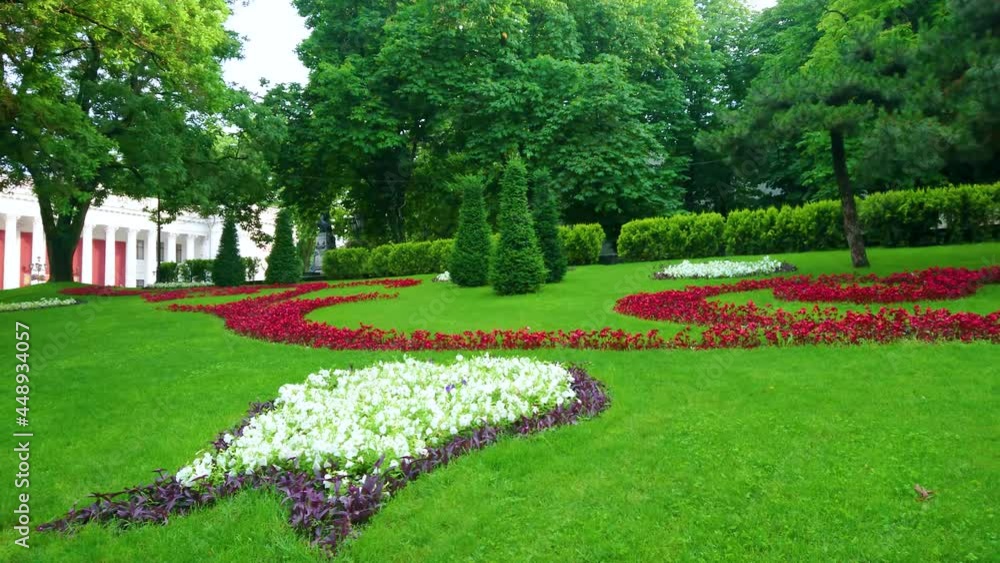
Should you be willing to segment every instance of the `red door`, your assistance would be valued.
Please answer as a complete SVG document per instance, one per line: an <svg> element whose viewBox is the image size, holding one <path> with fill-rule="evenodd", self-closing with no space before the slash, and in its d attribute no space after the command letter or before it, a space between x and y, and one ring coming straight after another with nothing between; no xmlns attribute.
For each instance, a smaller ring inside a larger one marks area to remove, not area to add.
<svg viewBox="0 0 1000 563"><path fill-rule="evenodd" d="M79 239L73 256L72 269L73 281L80 283L82 276L82 240Z"/></svg>
<svg viewBox="0 0 1000 563"><path fill-rule="evenodd" d="M126 241L116 241L115 246L115 286L125 286L126 249Z"/></svg>
<svg viewBox="0 0 1000 563"><path fill-rule="evenodd" d="M30 285L31 279L31 266L33 262L33 257L31 256L32 246L32 233L28 232L21 232L20 265L20 272L19 283L21 287Z"/></svg>
<svg viewBox="0 0 1000 563"><path fill-rule="evenodd" d="M3 287L4 263L5 232L4 230L0 230L0 289L7 289Z"/></svg>
<svg viewBox="0 0 1000 563"><path fill-rule="evenodd" d="M106 254L105 241L94 239L92 242L92 285L105 286L105 274Z"/></svg>

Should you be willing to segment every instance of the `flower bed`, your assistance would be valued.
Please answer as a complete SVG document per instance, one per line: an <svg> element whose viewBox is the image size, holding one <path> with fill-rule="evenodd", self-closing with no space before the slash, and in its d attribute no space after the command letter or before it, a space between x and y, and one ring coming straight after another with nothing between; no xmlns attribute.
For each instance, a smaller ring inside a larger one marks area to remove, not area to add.
<svg viewBox="0 0 1000 563"><path fill-rule="evenodd" d="M170 282L156 283L148 287L151 289L158 290L168 290L201 287L208 287L213 286L213 282L201 282L190 281L186 282Z"/></svg>
<svg viewBox="0 0 1000 563"><path fill-rule="evenodd" d="M716 260L699 263L693 263L687 260L675 265L668 266L654 274L655 279L713 278L733 278L796 271L796 267L791 264L773 259L768 256L756 261L744 261Z"/></svg>
<svg viewBox="0 0 1000 563"><path fill-rule="evenodd" d="M366 280L329 284L325 282L315 282L304 284L286 284L250 285L231 287L218 287L210 285L185 285L174 289L166 289L159 287L148 289L128 289L112 287L88 286L64 289L60 292L67 295L111 297L140 296L148 302L165 302L197 297L214 297L244 295L255 295L265 290L294 288L308 290L298 292L297 295L327 289L331 289L370 286L379 286L389 288L403 288L421 284L420 280L404 278L396 279Z"/></svg>
<svg viewBox="0 0 1000 563"><path fill-rule="evenodd" d="M0 312L21 311L66 306L75 305L79 302L73 299L43 298L35 301L4 303L0 303Z"/></svg>
<svg viewBox="0 0 1000 563"><path fill-rule="evenodd" d="M219 305L171 305L170 310L207 312L222 317L230 329L247 336L270 341L341 350L473 350L567 348L622 350L673 348L705 349L784 344L857 344L865 342L885 343L911 337L923 340L1000 341L1000 312L987 315L917 307L843 313L834 307L803 309L792 313L779 308L717 303L708 299L722 294L769 289L781 300L847 301L857 303L893 303L931 299L955 299L973 294L985 283L1000 283L1000 266L975 270L950 268L892 275L887 277L842 275L782 277L627 296L616 303L615 311L640 318L706 326L700 334L693 335L690 327L667 339L655 329L641 334L614 329L557 331L507 330L471 331L449 334L419 330L411 333L362 325L358 328L337 327L305 319L314 310L344 303L396 298L397 294L368 293L303 300L293 299L311 291L306 284L285 292Z"/></svg>
<svg viewBox="0 0 1000 563"><path fill-rule="evenodd" d="M291 507L290 524L329 552L384 504L387 498L420 475L448 463L454 457L487 446L506 434L527 434L597 415L609 405L602 386L580 369L523 358L502 359L486 357L465 360L460 357L453 365L442 365L412 360L379 364L363 370L323 372L309 376L305 384L283 386L274 402L252 405L246 419L213 442L214 448L174 475L160 473L155 483L108 494L94 494L96 502L38 529L65 531L90 522L127 526L143 523L167 523L170 515L185 513L248 488L273 487L285 496Z"/></svg>
<svg viewBox="0 0 1000 563"><path fill-rule="evenodd" d="M984 284L1000 283L1000 267L994 266L976 270L957 268L934 268L917 272L897 274L882 278L872 275L857 277L852 275L800 276L743 281L717 286L692 286L685 289L632 295L619 300L614 308L618 312L642 318L708 326L699 339L690 343L696 348L752 347L768 344L856 344L866 342L886 343L906 338L915 338L926 341L953 340L967 341L980 340L1000 342L1000 311L985 315L970 313L952 313L945 309L930 309L915 305L912 310L883 307L875 311L841 313L834 307L803 309L793 312L771 307L760 307L752 303L738 305L707 300L723 294L768 289L780 300L850 302L863 304L911 302L922 300L956 299L974 294Z"/></svg>

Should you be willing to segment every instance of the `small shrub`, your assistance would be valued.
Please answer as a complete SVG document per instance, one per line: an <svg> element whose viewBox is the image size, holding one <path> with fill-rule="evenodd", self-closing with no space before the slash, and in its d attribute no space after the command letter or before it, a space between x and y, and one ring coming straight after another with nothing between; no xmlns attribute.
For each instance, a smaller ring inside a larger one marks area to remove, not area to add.
<svg viewBox="0 0 1000 563"><path fill-rule="evenodd" d="M528 208L527 193L526 169L522 160L516 156L508 162L501 181L500 210L498 221L500 236L495 263L492 268L492 279L494 290L498 295L512 295L536 292L545 281L546 274L544 262L535 234L532 215Z"/></svg>
<svg viewBox="0 0 1000 563"><path fill-rule="evenodd" d="M157 272L157 276L156 283L174 283L178 281L178 264L175 262L161 262L158 267Z"/></svg>
<svg viewBox="0 0 1000 563"><path fill-rule="evenodd" d="M194 259L186 262L188 273L188 278L180 281L198 282L199 283L211 281L211 272L213 265L213 260L207 259Z"/></svg>
<svg viewBox="0 0 1000 563"><path fill-rule="evenodd" d="M601 224L581 224L559 227L559 235L562 240L566 254L568 263L573 266L594 264L598 263L605 238L605 234Z"/></svg>
<svg viewBox="0 0 1000 563"><path fill-rule="evenodd" d="M441 239L430 243L430 249L429 251L433 265L433 272L441 272L448 271L450 267L450 263L453 253L455 245L453 239Z"/></svg>
<svg viewBox="0 0 1000 563"><path fill-rule="evenodd" d="M213 263L212 274L212 280L215 285L224 287L239 286L247 281L247 269L239 254L239 246L236 225L233 218L227 217L225 221L217 257Z"/></svg>
<svg viewBox="0 0 1000 563"><path fill-rule="evenodd" d="M668 233L670 226L668 218L649 218L632 221L623 225L618 241L618 254L621 259L627 261L643 261L660 260L670 258L669 252Z"/></svg>
<svg viewBox="0 0 1000 563"><path fill-rule="evenodd" d="M322 266L324 277L328 279L358 279L366 276L370 252L367 248L341 248L330 250L324 253Z"/></svg>
<svg viewBox="0 0 1000 563"><path fill-rule="evenodd" d="M262 260L255 257L242 257L242 261L244 268L245 281L252 282L256 280L256 277L262 266Z"/></svg>

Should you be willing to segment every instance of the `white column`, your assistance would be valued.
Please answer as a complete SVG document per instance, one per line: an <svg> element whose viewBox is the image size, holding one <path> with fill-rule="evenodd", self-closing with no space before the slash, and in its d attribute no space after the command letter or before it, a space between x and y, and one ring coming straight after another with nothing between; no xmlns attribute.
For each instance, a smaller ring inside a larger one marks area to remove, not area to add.
<svg viewBox="0 0 1000 563"><path fill-rule="evenodd" d="M93 284L93 235L94 227L91 225L85 225L82 230L81 255L81 283L88 284Z"/></svg>
<svg viewBox="0 0 1000 563"><path fill-rule="evenodd" d="M131 288L137 286L137 246L138 230L130 227L127 231L127 238L125 264L125 286Z"/></svg>
<svg viewBox="0 0 1000 563"><path fill-rule="evenodd" d="M5 216L4 227L5 234L4 247L4 267L2 285L2 289L10 289L19 287L20 259L20 244L19 235L17 231L17 216L7 212Z"/></svg>
<svg viewBox="0 0 1000 563"><path fill-rule="evenodd" d="M201 237L201 255L203 259L212 259L210 248L210 236Z"/></svg>
<svg viewBox="0 0 1000 563"><path fill-rule="evenodd" d="M158 261L158 243L155 228L147 231L145 247L145 261L146 271L144 281L147 286L153 285L156 281L156 269Z"/></svg>
<svg viewBox="0 0 1000 563"><path fill-rule="evenodd" d="M116 248L115 244L115 240L117 228L109 225L105 227L106 234L105 237L105 286L114 286L116 281L115 252Z"/></svg>
<svg viewBox="0 0 1000 563"><path fill-rule="evenodd" d="M195 258L195 245L194 236L190 234L185 235L184 257L184 261L191 260Z"/></svg>
<svg viewBox="0 0 1000 563"><path fill-rule="evenodd" d="M47 254L45 240L44 228L40 218L33 218L32 235L32 264L39 263L42 267L41 273L44 274L47 261Z"/></svg>
<svg viewBox="0 0 1000 563"><path fill-rule="evenodd" d="M165 244L163 262L176 262L177 257L176 254L176 244L177 234L172 232L170 233L163 233Z"/></svg>

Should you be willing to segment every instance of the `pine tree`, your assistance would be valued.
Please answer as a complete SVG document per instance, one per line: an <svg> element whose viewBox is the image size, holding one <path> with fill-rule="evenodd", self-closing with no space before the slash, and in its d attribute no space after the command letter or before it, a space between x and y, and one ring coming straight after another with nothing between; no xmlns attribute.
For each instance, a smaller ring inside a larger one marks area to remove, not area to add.
<svg viewBox="0 0 1000 563"><path fill-rule="evenodd" d="M453 253L451 257L449 271L453 282L459 286L474 287L486 285L489 281L489 265L492 245L490 228L487 222L481 177L471 175L459 178L459 185L462 189L463 195Z"/></svg>
<svg viewBox="0 0 1000 563"><path fill-rule="evenodd" d="M494 291L500 295L512 295L536 292L545 281L546 273L544 262L534 231L533 219L528 206L527 193L526 169L522 160L515 155L508 163L501 181L500 208L498 223L500 238L492 271Z"/></svg>
<svg viewBox="0 0 1000 563"><path fill-rule="evenodd" d="M547 272L546 283L558 283L565 277L568 265L564 247L558 233L559 214L555 197L545 181L539 181L535 183L533 207L535 232L541 251Z"/></svg>
<svg viewBox="0 0 1000 563"><path fill-rule="evenodd" d="M217 256L214 261L212 271L212 280L215 285L224 287L239 286L246 282L246 270L239 253L239 247L237 231L235 220L231 217L226 217Z"/></svg>
<svg viewBox="0 0 1000 563"><path fill-rule="evenodd" d="M276 220L274 242L268 258L268 263L265 275L265 281L270 284L283 283L295 283L301 280L303 270L302 263L295 245L293 234L291 211L282 208L278 213Z"/></svg>

